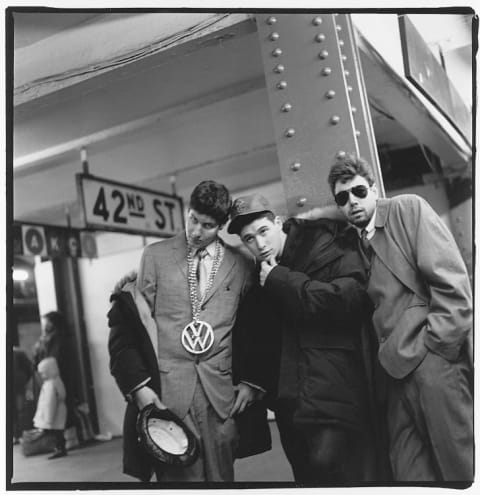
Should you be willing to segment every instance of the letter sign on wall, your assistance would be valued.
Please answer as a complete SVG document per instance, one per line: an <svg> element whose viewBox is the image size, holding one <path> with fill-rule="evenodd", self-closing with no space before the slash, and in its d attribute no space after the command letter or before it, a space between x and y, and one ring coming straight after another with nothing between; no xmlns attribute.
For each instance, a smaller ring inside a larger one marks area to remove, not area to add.
<svg viewBox="0 0 480 495"><path fill-rule="evenodd" d="M32 256L47 256L47 248L46 239L45 235L44 228L39 226L22 225L22 234L24 250L24 254Z"/></svg>
<svg viewBox="0 0 480 495"><path fill-rule="evenodd" d="M77 181L83 204L85 220L87 228L99 229L163 237L169 237L181 231L184 227L183 214L183 203L181 198L152 190L124 184L84 174L77 174Z"/></svg>

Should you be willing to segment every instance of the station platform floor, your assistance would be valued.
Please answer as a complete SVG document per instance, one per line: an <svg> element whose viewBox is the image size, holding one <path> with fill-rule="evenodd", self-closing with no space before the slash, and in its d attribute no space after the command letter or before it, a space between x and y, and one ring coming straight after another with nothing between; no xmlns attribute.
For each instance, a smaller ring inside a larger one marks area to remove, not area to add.
<svg viewBox="0 0 480 495"><path fill-rule="evenodd" d="M124 487L128 489L133 489L139 484L135 479L122 473L121 451L122 447L122 437L102 442L96 441L87 445L70 449L66 457L48 461L45 454L27 457L23 455L21 445L13 445L13 475L11 479L11 489L42 489L54 482L61 484L61 488L72 489L85 487L89 488L87 484L107 484L104 489L109 489L109 483ZM273 482L293 486L293 477L291 469L281 447L276 425L273 420L270 424L272 435L272 450L268 452L247 458L237 460L235 464L236 482L248 483L265 482ZM62 485L65 483L72 484L68 487Z"/></svg>

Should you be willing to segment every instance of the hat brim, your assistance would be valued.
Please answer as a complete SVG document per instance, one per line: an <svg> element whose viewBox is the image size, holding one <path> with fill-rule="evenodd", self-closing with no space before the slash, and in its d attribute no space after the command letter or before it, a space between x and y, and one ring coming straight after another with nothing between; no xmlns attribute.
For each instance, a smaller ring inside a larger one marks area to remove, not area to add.
<svg viewBox="0 0 480 495"><path fill-rule="evenodd" d="M240 234L239 230L245 225L252 221L257 217L264 213L274 213L270 210L266 209L260 209L256 211L250 211L247 213L238 215L232 220L228 226L227 231L230 234Z"/></svg>
<svg viewBox="0 0 480 495"><path fill-rule="evenodd" d="M181 419L168 409L160 409L153 403L148 405L139 412L136 425L140 443L147 452L157 460L168 465L188 466L194 463L198 457L199 449L197 439ZM157 418L162 420L174 422L183 432L187 440L187 445L185 450L180 454L173 453L158 443L158 438L153 438L149 426L149 419Z"/></svg>

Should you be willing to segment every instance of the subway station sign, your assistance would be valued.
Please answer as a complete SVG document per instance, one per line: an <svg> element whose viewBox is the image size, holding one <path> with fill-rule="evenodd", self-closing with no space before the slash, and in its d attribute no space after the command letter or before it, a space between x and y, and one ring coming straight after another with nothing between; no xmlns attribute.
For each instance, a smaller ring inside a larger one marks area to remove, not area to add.
<svg viewBox="0 0 480 495"><path fill-rule="evenodd" d="M78 229L44 225L32 224L15 224L13 227L13 237L14 255L39 256L46 258L59 258L63 257L78 258L98 258L97 247L95 232L83 231Z"/></svg>
<svg viewBox="0 0 480 495"><path fill-rule="evenodd" d="M169 237L181 231L184 227L183 212L183 203L180 197L144 188L133 186L86 174L77 174L77 182L82 203L87 228L98 229L162 237Z"/></svg>

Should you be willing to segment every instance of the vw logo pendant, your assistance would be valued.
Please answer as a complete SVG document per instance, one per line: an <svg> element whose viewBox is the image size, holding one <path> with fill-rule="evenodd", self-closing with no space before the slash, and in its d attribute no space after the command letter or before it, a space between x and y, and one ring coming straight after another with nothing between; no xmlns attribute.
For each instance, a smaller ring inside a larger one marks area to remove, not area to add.
<svg viewBox="0 0 480 495"><path fill-rule="evenodd" d="M181 341L183 346L189 353L196 354L202 354L208 351L214 342L214 335L212 327L209 323L200 320L189 322L189 324L182 330Z"/></svg>

